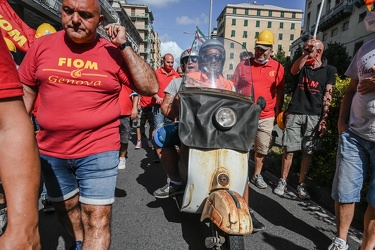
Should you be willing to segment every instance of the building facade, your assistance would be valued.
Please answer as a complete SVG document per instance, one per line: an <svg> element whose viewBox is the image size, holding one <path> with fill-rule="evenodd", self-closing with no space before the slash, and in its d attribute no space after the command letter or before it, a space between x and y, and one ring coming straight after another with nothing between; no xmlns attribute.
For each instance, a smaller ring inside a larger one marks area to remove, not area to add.
<svg viewBox="0 0 375 250"><path fill-rule="evenodd" d="M322 0L306 0L303 33L301 37L292 44L292 54L299 47L303 46L305 40L313 35L315 30L320 8L322 7L322 11L317 31L317 39L321 40L324 44L326 48L329 43L337 42L343 44L346 49L346 52L352 57L361 46L364 43L374 38L375 38L375 33L366 31L363 21L368 11L366 6L363 0L325 0L323 6L322 5Z"/></svg>
<svg viewBox="0 0 375 250"><path fill-rule="evenodd" d="M255 40L260 32L266 29L270 30L273 33L275 42L273 48L274 52L281 50L285 51L286 56L290 55L290 47L293 41L299 37L301 33L303 11L296 9L288 9L275 6L253 3L244 3L240 4L227 4L217 19L217 36L234 40L242 44L249 51L253 51L255 44Z"/></svg>
<svg viewBox="0 0 375 250"><path fill-rule="evenodd" d="M124 9L138 31L142 39L140 46L140 55L151 67L156 68L157 61L155 61L160 53L160 45L158 46L156 45L161 43L155 40L155 36L156 32L154 30L152 25L154 20L153 14L147 5L137 4L127 4L126 1L120 1Z"/></svg>

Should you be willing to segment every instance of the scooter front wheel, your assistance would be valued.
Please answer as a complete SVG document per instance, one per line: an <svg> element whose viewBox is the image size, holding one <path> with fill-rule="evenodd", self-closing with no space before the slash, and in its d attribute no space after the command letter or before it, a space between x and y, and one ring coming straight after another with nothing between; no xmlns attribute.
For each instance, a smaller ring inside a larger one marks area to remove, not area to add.
<svg viewBox="0 0 375 250"><path fill-rule="evenodd" d="M210 247L208 243L206 238L206 246L211 249L214 250L244 250L244 236L242 235L231 235L224 232L217 227L213 222L209 222L210 228L210 242L213 242L212 243Z"/></svg>

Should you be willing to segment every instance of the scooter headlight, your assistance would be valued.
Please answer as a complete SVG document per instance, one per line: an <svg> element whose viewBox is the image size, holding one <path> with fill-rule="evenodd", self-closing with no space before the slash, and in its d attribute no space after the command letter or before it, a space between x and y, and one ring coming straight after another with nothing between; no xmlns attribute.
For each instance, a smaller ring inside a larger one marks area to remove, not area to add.
<svg viewBox="0 0 375 250"><path fill-rule="evenodd" d="M220 130L228 130L233 127L236 124L237 120L237 113L231 108L225 107L221 107L215 111L214 118L215 123L216 127Z"/></svg>

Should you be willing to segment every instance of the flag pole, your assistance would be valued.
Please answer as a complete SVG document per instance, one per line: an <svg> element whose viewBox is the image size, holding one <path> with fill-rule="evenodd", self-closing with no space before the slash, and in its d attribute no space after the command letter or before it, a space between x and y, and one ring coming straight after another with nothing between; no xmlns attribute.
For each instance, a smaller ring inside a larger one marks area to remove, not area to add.
<svg viewBox="0 0 375 250"><path fill-rule="evenodd" d="M210 0L210 7L209 18L209 22L208 35L210 38L211 34L212 19L212 1L214 0Z"/></svg>
<svg viewBox="0 0 375 250"><path fill-rule="evenodd" d="M319 24L322 11L322 10L324 6L323 6L324 4L324 0L322 0L319 11L316 24L313 36L316 40L316 35L318 30L318 26Z"/></svg>

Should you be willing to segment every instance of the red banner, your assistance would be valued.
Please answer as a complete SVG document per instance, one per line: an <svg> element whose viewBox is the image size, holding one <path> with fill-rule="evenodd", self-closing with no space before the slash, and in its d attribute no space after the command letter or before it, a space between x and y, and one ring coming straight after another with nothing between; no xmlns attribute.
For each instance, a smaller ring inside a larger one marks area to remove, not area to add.
<svg viewBox="0 0 375 250"><path fill-rule="evenodd" d="M20 51L26 52L29 48L35 38L35 33L36 31L31 28L22 21L20 17L16 14L12 8L8 3L7 0L0 0L0 26L1 32L3 36L10 39Z"/></svg>

